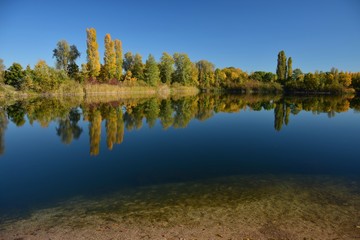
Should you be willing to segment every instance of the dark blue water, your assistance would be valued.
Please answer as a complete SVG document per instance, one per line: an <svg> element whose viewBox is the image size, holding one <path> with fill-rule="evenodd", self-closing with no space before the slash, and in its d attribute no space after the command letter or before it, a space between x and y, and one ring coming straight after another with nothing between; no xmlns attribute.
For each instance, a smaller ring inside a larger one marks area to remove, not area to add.
<svg viewBox="0 0 360 240"><path fill-rule="evenodd" d="M0 108L0 135L2 153L0 157L0 215L5 218L27 215L36 210L55 206L59 203L79 196L92 199L117 192L126 191L140 187L172 183L200 182L233 176L259 176L270 175L279 177L296 175L341 177L347 179L349 183L358 179L360 172L360 160L358 150L360 143L360 114L355 110L360 108L359 100L355 97L306 97L211 95L162 99L126 99L107 101L87 100L83 101L48 99L6 102Z"/></svg>

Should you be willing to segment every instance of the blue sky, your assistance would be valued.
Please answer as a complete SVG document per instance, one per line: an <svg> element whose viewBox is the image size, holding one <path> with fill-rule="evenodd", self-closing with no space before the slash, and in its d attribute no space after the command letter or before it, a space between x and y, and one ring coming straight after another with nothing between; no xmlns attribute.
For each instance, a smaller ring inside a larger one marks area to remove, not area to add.
<svg viewBox="0 0 360 240"><path fill-rule="evenodd" d="M345 71L360 71L360 0L335 0L321 1L313 0L291 1L270 1L250 0L246 1L224 0L215 1L203 0L162 1L158 0L146 1L91 1L7 0L0 0L0 55L7 67L16 61L25 66L29 64L33 65L40 59L46 60L49 65L54 65L52 51L59 40L64 39L78 47L82 55L78 63L86 62L86 28L93 27L97 30L97 35L101 60L103 56L103 41L106 33L110 33L112 37L123 41L123 51L139 52L145 60L150 52L158 59L163 51L171 53L186 52L194 62L203 59L211 61L218 67L234 66L249 72L257 70L275 71L277 54L280 50L285 50L287 56L293 56L293 68L301 68L304 72L319 70L327 71L333 66Z"/></svg>

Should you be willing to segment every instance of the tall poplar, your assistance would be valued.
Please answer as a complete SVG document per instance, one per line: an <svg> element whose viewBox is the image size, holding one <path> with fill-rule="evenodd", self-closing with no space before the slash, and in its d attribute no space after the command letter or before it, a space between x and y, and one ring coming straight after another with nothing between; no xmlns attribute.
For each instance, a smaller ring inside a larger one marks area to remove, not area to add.
<svg viewBox="0 0 360 240"><path fill-rule="evenodd" d="M110 34L106 34L104 41L105 46L104 61L104 72L106 80L110 80L115 77L116 71L116 57L115 52L114 43L111 39L111 38Z"/></svg>
<svg viewBox="0 0 360 240"><path fill-rule="evenodd" d="M287 78L290 79L292 78L293 71L292 68L292 58L290 57L288 58L287 67Z"/></svg>
<svg viewBox="0 0 360 240"><path fill-rule="evenodd" d="M96 30L93 28L91 28L86 30L87 34L87 63L88 67L89 77L97 77L100 73L100 67L101 69L99 54L98 48L98 44L96 40Z"/></svg>
<svg viewBox="0 0 360 240"><path fill-rule="evenodd" d="M115 51L116 65L115 78L119 80L121 79L122 73L123 59L122 42L120 40L116 39L115 38L114 44L115 42Z"/></svg>
<svg viewBox="0 0 360 240"><path fill-rule="evenodd" d="M276 73L278 77L278 80L282 82L286 79L287 70L286 61L286 56L284 51L280 51L278 55L277 64L277 68Z"/></svg>

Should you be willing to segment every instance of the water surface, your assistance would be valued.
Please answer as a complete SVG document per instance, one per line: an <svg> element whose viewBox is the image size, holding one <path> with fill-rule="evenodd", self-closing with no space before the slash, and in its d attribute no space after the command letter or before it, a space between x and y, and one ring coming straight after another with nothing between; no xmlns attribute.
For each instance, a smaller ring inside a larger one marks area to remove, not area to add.
<svg viewBox="0 0 360 240"><path fill-rule="evenodd" d="M360 161L357 153L360 131L360 100L354 96L340 97L297 97L242 95L201 95L187 97L118 99L114 98L58 99L54 98L17 101L7 101L0 103L0 231L6 240L11 238L42 239L50 235L54 239L74 238L79 239L108 239L112 237L123 239L170 239L174 238L199 239L249 239L328 239L332 238L355 239L360 236Z"/></svg>

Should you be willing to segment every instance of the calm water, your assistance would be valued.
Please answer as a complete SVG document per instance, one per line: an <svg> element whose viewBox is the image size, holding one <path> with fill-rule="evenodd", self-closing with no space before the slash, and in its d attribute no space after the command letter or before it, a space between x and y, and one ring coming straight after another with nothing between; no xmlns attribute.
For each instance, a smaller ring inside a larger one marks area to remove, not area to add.
<svg viewBox="0 0 360 240"><path fill-rule="evenodd" d="M234 212L245 215L244 226L257 225L262 227L254 230L248 229L248 236L263 236L291 238L295 236L308 237L306 227L325 232L331 236L338 236L350 239L360 236L360 159L358 150L360 145L360 98L355 97L306 97L214 95L199 95L187 97L120 99L40 99L0 103L0 215L4 236L10 236L11 230L20 232L16 224L44 227L45 231L66 223L82 229L88 222L86 218L100 216L106 222L108 218L115 222L140 223L144 226L155 226L163 222L173 227L203 218L209 221L222 218L225 222L240 218ZM84 220L71 222L70 216L78 215ZM293 227L291 233L283 231L290 223ZM273 221L280 220L285 216L282 223L277 226ZM231 231L223 232L217 235L224 236Z"/></svg>

